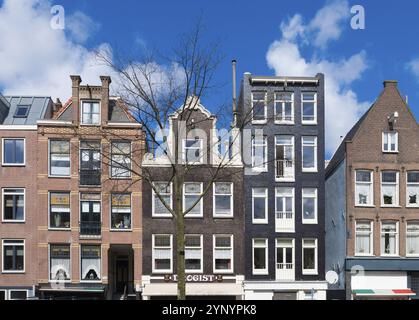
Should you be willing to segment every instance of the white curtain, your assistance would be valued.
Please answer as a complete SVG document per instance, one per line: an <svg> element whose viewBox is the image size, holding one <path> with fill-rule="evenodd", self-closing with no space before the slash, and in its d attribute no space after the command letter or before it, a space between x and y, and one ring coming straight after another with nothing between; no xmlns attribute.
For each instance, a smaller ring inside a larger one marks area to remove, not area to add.
<svg viewBox="0 0 419 320"><path fill-rule="evenodd" d="M231 259L232 254L231 249L216 249L214 253L215 257L215 259Z"/></svg>
<svg viewBox="0 0 419 320"><path fill-rule="evenodd" d="M71 278L70 271L70 259L52 258L51 261L51 270L50 279L53 280L66 280ZM57 279L57 275L58 276L60 271L61 271L65 273L66 279Z"/></svg>
<svg viewBox="0 0 419 320"><path fill-rule="evenodd" d="M82 279L85 280L90 280L88 279L87 279L87 275L92 269L97 275L99 280L100 278L101 280L101 272L100 274L101 266L101 259L99 258L93 258L91 259L87 258L83 258L82 261Z"/></svg>
<svg viewBox="0 0 419 320"><path fill-rule="evenodd" d="M186 249L185 252L185 259L201 259L201 249Z"/></svg>
<svg viewBox="0 0 419 320"><path fill-rule="evenodd" d="M392 198L392 202L394 205L395 201L396 191L396 186L390 185L382 185L382 192L383 196L387 196Z"/></svg>
<svg viewBox="0 0 419 320"><path fill-rule="evenodd" d="M419 201L419 186L415 185L408 185L407 190L408 196L416 196L416 203L418 203Z"/></svg>
<svg viewBox="0 0 419 320"><path fill-rule="evenodd" d="M412 233L407 235L407 254L419 254L419 234L417 231L416 233Z"/></svg>
<svg viewBox="0 0 419 320"><path fill-rule="evenodd" d="M157 259L171 259L171 250L169 249L154 249L154 258Z"/></svg>
<svg viewBox="0 0 419 320"><path fill-rule="evenodd" d="M356 251L359 253L370 253L370 235L368 234L360 234L356 236Z"/></svg>

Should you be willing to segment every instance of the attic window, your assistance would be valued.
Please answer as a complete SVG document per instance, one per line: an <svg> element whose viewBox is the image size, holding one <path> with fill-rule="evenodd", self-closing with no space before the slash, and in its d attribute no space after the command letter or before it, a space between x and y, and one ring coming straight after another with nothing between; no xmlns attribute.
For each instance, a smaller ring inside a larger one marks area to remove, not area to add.
<svg viewBox="0 0 419 320"><path fill-rule="evenodd" d="M29 110L30 106L28 105L18 105L16 109L16 111L14 115L15 118L23 118L27 117Z"/></svg>

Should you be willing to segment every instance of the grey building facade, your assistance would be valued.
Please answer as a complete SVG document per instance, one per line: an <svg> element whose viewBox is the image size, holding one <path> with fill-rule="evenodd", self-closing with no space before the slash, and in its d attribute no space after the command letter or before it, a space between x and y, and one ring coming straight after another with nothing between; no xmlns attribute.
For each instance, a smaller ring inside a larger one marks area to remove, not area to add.
<svg viewBox="0 0 419 320"><path fill-rule="evenodd" d="M314 77L261 77L245 73L241 85L241 92L239 98L239 118L243 129L242 140L245 169L244 181L246 229L245 250L245 299L325 299L327 285L324 280L324 135L324 75L319 74Z"/></svg>

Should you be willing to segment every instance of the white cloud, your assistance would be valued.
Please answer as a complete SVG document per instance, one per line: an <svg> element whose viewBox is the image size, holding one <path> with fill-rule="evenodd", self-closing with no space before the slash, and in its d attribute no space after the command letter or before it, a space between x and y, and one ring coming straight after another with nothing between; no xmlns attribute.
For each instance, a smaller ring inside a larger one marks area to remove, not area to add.
<svg viewBox="0 0 419 320"><path fill-rule="evenodd" d="M65 25L67 29L70 33L74 40L78 42L83 43L93 34L100 28L100 24L95 22L88 16L82 12L76 11L65 20Z"/></svg>
<svg viewBox="0 0 419 320"><path fill-rule="evenodd" d="M50 27L51 15L50 11L52 4L47 0L5 0L0 10L0 87L4 88L3 94L42 95L58 97L65 101L71 96L71 84L69 74L80 74L84 83L89 83L93 84L100 83L99 75L112 74L107 66L98 64L94 50L90 50L77 42L76 38L83 41L83 37L74 24L71 30L72 36L67 36L65 30L55 30ZM103 43L96 50L111 50L108 44ZM87 37L91 29L87 29L84 37ZM88 19L79 25L83 25Z"/></svg>
<svg viewBox="0 0 419 320"><path fill-rule="evenodd" d="M418 80L419 82L419 58L415 58L410 61L405 65L406 69L410 71Z"/></svg>
<svg viewBox="0 0 419 320"><path fill-rule="evenodd" d="M347 2L342 0L342 6L336 1L328 4L317 12L315 18L306 25L302 25L302 15L296 15L290 19L288 24L281 23L282 36L280 40L275 41L270 45L266 57L268 66L274 70L277 75L304 76L313 76L320 72L325 74L326 132L326 152L332 154L338 146L341 140L340 136L344 136L362 114L369 107L370 103L359 101L357 95L351 88L353 82L360 79L363 73L368 67L366 53L362 51L349 57L335 60L321 57L323 50L318 53L318 48L324 49L326 44L331 40L338 40L343 30L342 19L345 15L342 9L347 6ZM304 45L309 46L314 52L313 57L307 58L302 56L301 49ZM328 23L320 24L320 19L327 20L330 14L332 19ZM333 32L323 29L327 25L336 27ZM308 41L314 39L312 43ZM315 35L312 37L306 35Z"/></svg>

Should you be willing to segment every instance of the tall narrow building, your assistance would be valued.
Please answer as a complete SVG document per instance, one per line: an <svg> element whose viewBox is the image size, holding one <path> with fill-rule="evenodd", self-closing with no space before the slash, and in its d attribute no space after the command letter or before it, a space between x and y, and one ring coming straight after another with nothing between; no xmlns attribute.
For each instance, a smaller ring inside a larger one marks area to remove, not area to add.
<svg viewBox="0 0 419 320"><path fill-rule="evenodd" d="M241 85L239 100L239 121L242 132L243 160L245 165L244 175L245 239L245 280L244 287L246 299L269 299L286 300L325 299L327 286L324 280L324 99L324 77L321 73L313 77L280 77L256 76L245 72Z"/></svg>

